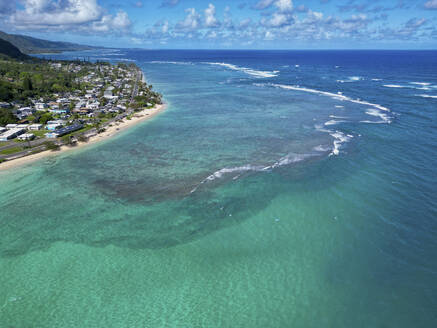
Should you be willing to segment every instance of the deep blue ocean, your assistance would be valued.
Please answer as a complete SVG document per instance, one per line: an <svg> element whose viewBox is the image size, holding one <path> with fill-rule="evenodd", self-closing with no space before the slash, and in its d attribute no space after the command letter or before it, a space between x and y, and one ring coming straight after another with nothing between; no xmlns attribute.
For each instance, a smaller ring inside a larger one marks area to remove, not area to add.
<svg viewBox="0 0 437 328"><path fill-rule="evenodd" d="M105 49L46 56L42 57L132 62L140 66L154 89L162 93L169 108L155 118L102 143L0 173L0 327L414 327L437 327L437 51L226 51Z"/></svg>

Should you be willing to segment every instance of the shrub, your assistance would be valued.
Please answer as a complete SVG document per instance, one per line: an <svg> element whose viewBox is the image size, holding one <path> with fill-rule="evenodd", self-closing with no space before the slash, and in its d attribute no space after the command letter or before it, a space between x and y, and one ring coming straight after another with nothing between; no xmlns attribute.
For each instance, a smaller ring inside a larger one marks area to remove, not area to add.
<svg viewBox="0 0 437 328"><path fill-rule="evenodd" d="M54 142L52 141L48 141L44 142L44 144L47 150L50 150L55 151L60 149L60 146Z"/></svg>

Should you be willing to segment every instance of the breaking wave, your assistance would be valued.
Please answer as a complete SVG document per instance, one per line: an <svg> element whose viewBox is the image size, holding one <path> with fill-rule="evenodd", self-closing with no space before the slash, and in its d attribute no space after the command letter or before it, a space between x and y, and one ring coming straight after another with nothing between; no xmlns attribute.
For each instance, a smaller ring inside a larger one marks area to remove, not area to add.
<svg viewBox="0 0 437 328"><path fill-rule="evenodd" d="M342 83L348 83L357 82L363 80L363 78L359 76L351 76L350 78L349 76L347 80L337 80L337 82Z"/></svg>
<svg viewBox="0 0 437 328"><path fill-rule="evenodd" d="M418 95L414 95L419 97L428 98L437 99L437 95L431 95L422 94Z"/></svg>
<svg viewBox="0 0 437 328"><path fill-rule="evenodd" d="M230 176L235 180L239 178L241 174L249 172L265 172L279 167L288 165L296 163L304 160L315 155L307 154L299 154L291 153L281 158L273 164L265 166L259 165L247 165L227 168L223 168L213 173L200 182L190 193L193 193L202 185L208 182L211 182L215 180L220 179L226 176Z"/></svg>
<svg viewBox="0 0 437 328"><path fill-rule="evenodd" d="M147 63L156 64L165 64L182 65L194 65L194 63L190 62L174 61L152 61Z"/></svg>
<svg viewBox="0 0 437 328"><path fill-rule="evenodd" d="M369 108L366 112L366 114L371 116L378 117L382 120L380 121L360 121L363 123L391 123L391 119L387 114L382 112L377 109L373 108Z"/></svg>
<svg viewBox="0 0 437 328"><path fill-rule="evenodd" d="M323 91L297 86L286 85L278 84L253 84L257 86L262 86L269 85L273 87L280 88L288 90L299 91L327 96L337 100L350 102L369 106L385 111L390 112L390 109L381 105L372 103L359 99L355 99L345 96L340 93L337 94L329 92Z"/></svg>
<svg viewBox="0 0 437 328"><path fill-rule="evenodd" d="M334 93L296 86L277 84L253 84L257 86L270 86L287 90L299 91L331 97L331 98L336 100L345 101L372 107L366 110L367 115L379 117L381 121L360 121L363 123L391 123L391 119L387 113L391 112L390 109L379 104L372 103L359 99L354 99L346 96L341 93ZM334 138L332 151L329 156L340 155L340 150L344 144L350 141L354 136L350 134L346 134L338 130L330 130L325 127L347 122L348 121L331 119L324 123L315 125L317 131L327 133ZM329 118L339 118L332 115Z"/></svg>
<svg viewBox="0 0 437 328"><path fill-rule="evenodd" d="M242 67L235 65L227 63L213 62L205 62L204 64L219 66L227 68L231 70L243 72L249 75L259 78L270 78L278 76L279 71L262 71L244 67Z"/></svg>

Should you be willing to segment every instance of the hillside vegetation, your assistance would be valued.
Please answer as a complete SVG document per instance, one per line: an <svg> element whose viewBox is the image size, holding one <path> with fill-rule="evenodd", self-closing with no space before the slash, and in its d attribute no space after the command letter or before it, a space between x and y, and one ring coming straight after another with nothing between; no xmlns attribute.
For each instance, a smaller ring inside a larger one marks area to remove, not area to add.
<svg viewBox="0 0 437 328"><path fill-rule="evenodd" d="M0 31L0 38L9 42L19 49L22 52L26 54L47 53L57 53L67 51L75 51L95 49L95 47L88 46L65 42L61 42L49 41L45 40L22 35L8 34L4 32Z"/></svg>

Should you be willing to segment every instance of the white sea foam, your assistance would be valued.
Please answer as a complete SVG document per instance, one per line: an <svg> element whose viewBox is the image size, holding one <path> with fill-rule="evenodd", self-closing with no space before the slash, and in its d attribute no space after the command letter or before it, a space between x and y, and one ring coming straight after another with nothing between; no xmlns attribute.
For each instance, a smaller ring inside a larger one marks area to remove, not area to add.
<svg viewBox="0 0 437 328"><path fill-rule="evenodd" d="M174 61L152 61L148 63L155 64L165 64L182 65L195 65L191 62Z"/></svg>
<svg viewBox="0 0 437 328"><path fill-rule="evenodd" d="M332 150L332 148L328 146L319 145L319 146L314 147L313 150L319 152L326 152Z"/></svg>
<svg viewBox="0 0 437 328"><path fill-rule="evenodd" d="M414 95L419 97L428 98L437 99L437 95L431 95L422 94L418 95Z"/></svg>
<svg viewBox="0 0 437 328"><path fill-rule="evenodd" d="M431 85L431 83L425 82L409 82L410 84L423 86L427 86Z"/></svg>
<svg viewBox="0 0 437 328"><path fill-rule="evenodd" d="M237 180L244 172L263 172L268 171L274 169L278 167L284 166L299 162L313 155L290 153L277 161L271 165L266 166L256 165L247 165L235 167L227 168L223 168L215 172L207 177L198 185L191 191L191 193L195 192L201 185L224 177L225 176L231 174L236 174L232 179Z"/></svg>
<svg viewBox="0 0 437 328"><path fill-rule="evenodd" d="M386 84L388 85L383 85L384 87L391 88L409 88L406 86L399 85L393 84Z"/></svg>
<svg viewBox="0 0 437 328"><path fill-rule="evenodd" d="M368 110L367 108L366 114L372 116L379 117L382 121L377 122L361 121L364 123L391 123L391 118L386 114L375 108L369 108Z"/></svg>
<svg viewBox="0 0 437 328"><path fill-rule="evenodd" d="M374 78L370 80L374 81L382 81L382 79L378 78Z"/></svg>
<svg viewBox="0 0 437 328"><path fill-rule="evenodd" d="M325 126L338 125L336 124L347 122L343 120L330 120L324 123Z"/></svg>
<svg viewBox="0 0 437 328"><path fill-rule="evenodd" d="M336 105L335 108L344 108L344 106L338 105Z"/></svg>
<svg viewBox="0 0 437 328"><path fill-rule="evenodd" d="M370 106L381 110L390 112L390 109L381 105L372 103L359 99L355 99L345 96L340 93L335 94L330 92L323 91L297 86L286 85L278 84L266 84L274 87L289 90L305 92L310 93L317 94L330 97L337 100L350 102ZM265 86L262 84L254 84L260 86Z"/></svg>
<svg viewBox="0 0 437 328"><path fill-rule="evenodd" d="M349 83L356 82L362 80L363 80L363 78L359 76L351 76L350 78L349 76L347 80L337 80L337 82L342 83Z"/></svg>
<svg viewBox="0 0 437 328"><path fill-rule="evenodd" d="M347 119L347 117L338 116L334 115L330 115L329 117L331 118L338 119Z"/></svg>
<svg viewBox="0 0 437 328"><path fill-rule="evenodd" d="M353 137L352 135L347 135L340 131L334 131L336 132L331 132L330 134L334 139L334 143L333 141L334 147L331 154L329 155L339 155L340 151L340 149L344 143L346 143L350 141Z"/></svg>
<svg viewBox="0 0 437 328"><path fill-rule="evenodd" d="M249 75L259 78L270 78L278 76L279 71L275 70L276 71L262 71L244 67L242 67L235 65L227 63L213 62L205 62L205 64L214 65L224 67L229 69L232 70L243 72Z"/></svg>

